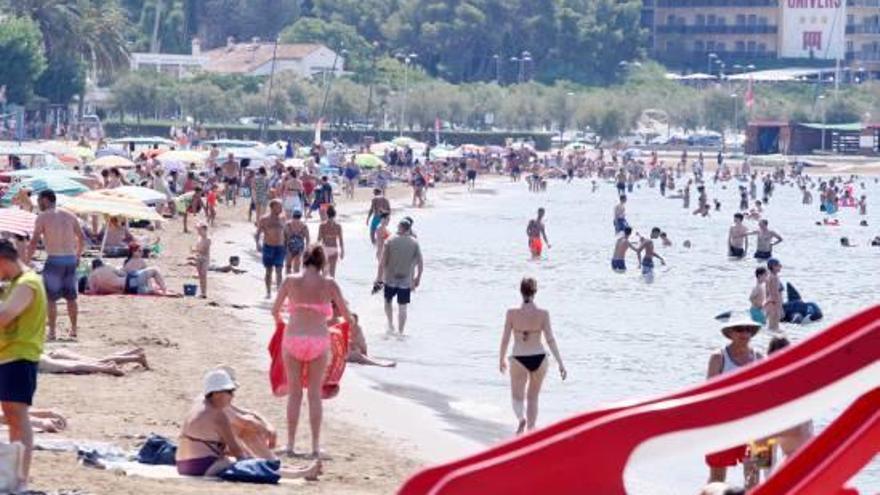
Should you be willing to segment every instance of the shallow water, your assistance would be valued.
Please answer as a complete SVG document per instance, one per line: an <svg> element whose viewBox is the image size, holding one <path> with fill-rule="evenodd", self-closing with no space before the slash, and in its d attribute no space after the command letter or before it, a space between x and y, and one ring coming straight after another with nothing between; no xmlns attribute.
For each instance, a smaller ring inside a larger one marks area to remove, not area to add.
<svg viewBox="0 0 880 495"><path fill-rule="evenodd" d="M472 193L432 191L431 208L405 212L413 217L427 266L422 286L415 294L405 340L385 337L381 296L369 296L375 268L362 216L347 224L348 250L337 276L354 310L359 313L374 355L399 360L397 370L362 369L362 373L394 390L428 389L448 398L448 410L496 423L498 428L481 428L472 435L488 442L508 434L514 426L507 378L498 372L498 349L505 310L519 304L518 283L525 274L539 279L538 304L549 310L569 377L563 384L552 366L542 392L539 424L545 424L605 403L657 394L704 380L708 355L725 344L713 316L728 309L747 309L756 261L730 261L726 255L727 230L739 198L735 185L707 185L709 197L721 200L723 210L703 219L682 208L681 199L666 199L644 185L630 195L627 218L636 231L646 235L654 225L666 231L675 246L657 249L669 266L657 266L655 280L650 285L637 273L635 257L628 259L629 273L615 274L608 267L614 240L611 218L617 195L613 185L602 182L594 194L585 180L567 184L553 181L545 194L528 194L525 184L492 183ZM764 215L785 240L774 251L783 264L782 279L795 285L806 301L816 301L830 323L878 301L880 286L880 249L865 245L878 232L880 187L871 180L868 186L870 228L859 227L855 209L845 208L839 213L841 227L817 227L818 205L802 206L797 189L779 186ZM690 493L703 483L707 472L700 457L670 465L656 465L636 474L638 490L647 493ZM540 205L548 209L547 227L552 247L539 262L529 261L524 231L526 223ZM854 482L869 494L880 490L880 462L874 461ZM822 323L784 328L795 342L824 327ZM816 421L820 429L847 405L838 405ZM848 250L839 246L839 237L845 235L860 246ZM757 348L766 348L767 335L756 337ZM681 248L684 239L692 240L693 249Z"/></svg>

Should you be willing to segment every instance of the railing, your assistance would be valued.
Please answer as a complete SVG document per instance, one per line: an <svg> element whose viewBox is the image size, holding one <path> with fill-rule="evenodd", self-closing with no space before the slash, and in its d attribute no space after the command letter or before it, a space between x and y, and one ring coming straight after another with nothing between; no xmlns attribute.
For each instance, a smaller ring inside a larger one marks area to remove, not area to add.
<svg viewBox="0 0 880 495"><path fill-rule="evenodd" d="M880 25L846 25L846 34L880 34Z"/></svg>
<svg viewBox="0 0 880 495"><path fill-rule="evenodd" d="M660 25L656 27L658 33L671 34L776 34L779 27L770 25L763 26L757 25Z"/></svg>

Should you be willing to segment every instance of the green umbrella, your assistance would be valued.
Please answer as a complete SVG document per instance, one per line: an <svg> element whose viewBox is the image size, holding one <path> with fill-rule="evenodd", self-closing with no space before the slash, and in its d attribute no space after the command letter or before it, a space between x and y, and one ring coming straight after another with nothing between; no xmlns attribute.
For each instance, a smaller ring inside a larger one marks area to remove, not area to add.
<svg viewBox="0 0 880 495"><path fill-rule="evenodd" d="M378 157L374 155L366 153L362 153L355 156L355 163L360 167L366 169L371 169L384 167L385 163Z"/></svg>
<svg viewBox="0 0 880 495"><path fill-rule="evenodd" d="M0 201L4 204L9 204L14 196L23 188L28 188L34 193L38 193L44 190L51 189L57 194L64 195L76 195L89 190L85 185L69 178L65 177L60 177L44 176L44 177L26 180L12 185L7 191Z"/></svg>

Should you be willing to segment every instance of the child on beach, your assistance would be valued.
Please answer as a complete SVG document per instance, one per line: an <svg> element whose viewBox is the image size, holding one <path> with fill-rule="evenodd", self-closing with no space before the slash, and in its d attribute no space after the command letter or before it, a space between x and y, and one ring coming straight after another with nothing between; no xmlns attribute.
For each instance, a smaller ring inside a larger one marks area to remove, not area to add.
<svg viewBox="0 0 880 495"><path fill-rule="evenodd" d="M218 200L218 186L214 183L208 190L206 197L206 204L205 211L208 224L212 227L215 225Z"/></svg>
<svg viewBox="0 0 880 495"><path fill-rule="evenodd" d="M352 313L351 332L351 339L349 347L349 352L346 360L351 363L357 364L391 368L396 366L396 361L382 360L373 358L368 355L367 345L363 331L359 324L359 318L356 313Z"/></svg>
<svg viewBox="0 0 880 495"><path fill-rule="evenodd" d="M198 273L200 290L200 298L207 298L207 275L210 265L210 255L211 241L208 235L208 226L205 224L200 224L197 229L199 239L196 244L192 249L194 255L192 258Z"/></svg>
<svg viewBox="0 0 880 495"><path fill-rule="evenodd" d="M767 279L767 269L763 267L759 267L755 270L756 284L750 295L751 308L750 309L750 315L753 321L763 326L768 322L763 308L765 303L765 286Z"/></svg>

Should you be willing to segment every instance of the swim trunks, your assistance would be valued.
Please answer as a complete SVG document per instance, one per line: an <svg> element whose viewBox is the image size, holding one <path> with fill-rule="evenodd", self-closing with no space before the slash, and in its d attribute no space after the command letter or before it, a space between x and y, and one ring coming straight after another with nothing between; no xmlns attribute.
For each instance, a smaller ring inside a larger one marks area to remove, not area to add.
<svg viewBox="0 0 880 495"><path fill-rule="evenodd" d="M772 252L770 251L756 251L754 255L754 258L762 260L766 260L771 258L772 256Z"/></svg>
<svg viewBox="0 0 880 495"><path fill-rule="evenodd" d="M75 300L77 297L77 283L76 279L77 259L75 255L65 255L63 256L49 256L46 261L42 274L47 296L50 301L56 301L62 298L69 300Z"/></svg>
<svg viewBox="0 0 880 495"><path fill-rule="evenodd" d="M529 239L529 248L532 254L537 257L541 255L543 246L540 237L534 237Z"/></svg>
<svg viewBox="0 0 880 495"><path fill-rule="evenodd" d="M467 172L467 178L472 181L476 179L477 173L475 170L470 170L468 171Z"/></svg>
<svg viewBox="0 0 880 495"><path fill-rule="evenodd" d="M399 305L408 305L411 301L411 289L407 288L399 288L386 285L384 287L384 298L386 302L391 302L396 295L397 301Z"/></svg>
<svg viewBox="0 0 880 495"><path fill-rule="evenodd" d="M745 255L745 250L742 248L735 247L733 246L729 246L729 256L734 258L738 258L740 259L744 257Z"/></svg>
<svg viewBox="0 0 880 495"><path fill-rule="evenodd" d="M612 259L611 262L611 266L613 270L618 271L625 271L626 269L625 260L623 259Z"/></svg>
<svg viewBox="0 0 880 495"><path fill-rule="evenodd" d="M752 307L749 311L751 319L756 323L763 325L767 323L766 316L762 308L758 308Z"/></svg>
<svg viewBox="0 0 880 495"><path fill-rule="evenodd" d="M279 267L283 267L285 259L285 246L276 246L264 244L262 248L262 260L264 268Z"/></svg>
<svg viewBox="0 0 880 495"><path fill-rule="evenodd" d="M37 385L37 381L38 363L26 360L17 360L0 365L0 402L10 402L21 403L31 405Z"/></svg>
<svg viewBox="0 0 880 495"><path fill-rule="evenodd" d="M624 231L628 225L627 220L623 217L618 217L620 218L615 218L614 223L615 233L619 233Z"/></svg>
<svg viewBox="0 0 880 495"><path fill-rule="evenodd" d="M650 259L646 260L643 260L641 270L642 268L642 274L644 275L648 275L652 274L654 267L653 261Z"/></svg>

